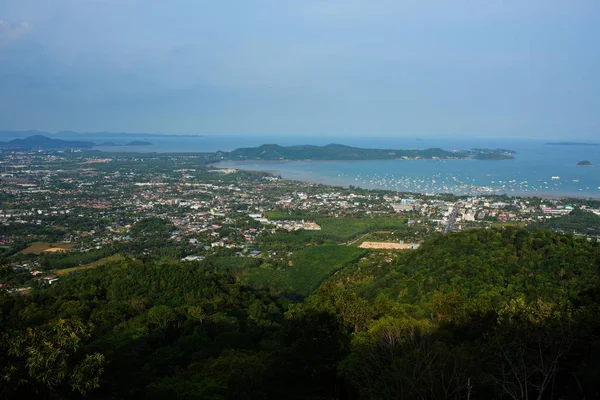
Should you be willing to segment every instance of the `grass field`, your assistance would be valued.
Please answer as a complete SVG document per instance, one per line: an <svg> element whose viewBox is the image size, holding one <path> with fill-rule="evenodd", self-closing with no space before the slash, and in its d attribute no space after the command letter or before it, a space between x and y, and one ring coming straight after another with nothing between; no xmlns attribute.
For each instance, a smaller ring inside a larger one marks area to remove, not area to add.
<svg viewBox="0 0 600 400"><path fill-rule="evenodd" d="M65 269L53 270L54 274L58 276L63 276L76 271L91 269L99 266L107 264L114 261L119 261L124 258L120 255L115 255L106 257L96 261L89 264L84 265Z"/></svg>
<svg viewBox="0 0 600 400"><path fill-rule="evenodd" d="M321 241L331 243L342 243L363 234L373 231L396 231L408 229L407 220L403 218L386 216L388 217L366 217L362 218L346 217L320 217L315 218L315 222L323 228L319 231L305 231L303 230L287 234L279 234L263 237L265 243L273 242L290 243L307 243L313 241Z"/></svg>
<svg viewBox="0 0 600 400"><path fill-rule="evenodd" d="M68 243L58 243L38 242L34 242L28 246L28 247L21 251L22 254L34 254L38 255L44 252L49 252L70 251L75 245Z"/></svg>
<svg viewBox="0 0 600 400"><path fill-rule="evenodd" d="M280 211L267 211L263 213L268 219L275 220L292 220L311 219L315 217L310 215L306 213L297 212L291 213Z"/></svg>
<svg viewBox="0 0 600 400"><path fill-rule="evenodd" d="M259 287L269 286L278 288L287 293L306 296L312 293L326 278L345 265L354 261L364 254L364 250L353 247L334 245L324 245L320 246L312 246L297 252L292 257L293 266L283 271L263 268L254 268L249 270L243 279L251 285Z"/></svg>

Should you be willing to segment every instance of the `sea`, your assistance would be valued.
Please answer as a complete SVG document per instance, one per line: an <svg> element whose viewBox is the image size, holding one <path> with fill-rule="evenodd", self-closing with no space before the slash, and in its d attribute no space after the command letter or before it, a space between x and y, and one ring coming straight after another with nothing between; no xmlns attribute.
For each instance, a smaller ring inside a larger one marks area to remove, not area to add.
<svg viewBox="0 0 600 400"><path fill-rule="evenodd" d="M416 148L421 149L436 147L448 150L476 148L501 148L517 151L513 160L384 160L362 161L262 161L220 162L219 167L269 171L284 178L346 187L350 185L370 189L384 189L399 192L413 192L425 194L450 193L460 195L476 195L493 194L519 196L600 198L600 146L580 146L546 145L547 141L533 140L464 140L430 139L426 140L384 139L371 138L367 139L340 141L344 144L362 147L398 149ZM599 167L576 166L582 160L586 160Z"/></svg>
<svg viewBox="0 0 600 400"><path fill-rule="evenodd" d="M367 148L394 149L422 149L438 147L447 150L477 148L502 148L516 151L514 160L493 161L489 160L381 160L359 161L266 161L220 162L217 167L268 171L283 178L346 187L353 186L370 189L383 189L400 192L414 192L426 194L451 193L460 195L469 194L503 194L520 196L563 197L578 197L600 199L600 146L581 146L547 145L550 140L502 138L491 139L378 137L374 136L356 137L242 135L238 136L216 135L194 136L179 135L175 136L139 134L134 139L153 142L153 146L140 146L98 147L94 149L107 152L178 153L229 151L242 147L255 147L263 144L296 145L324 145L332 143ZM101 135L90 134L76 138L101 143L108 140ZM576 164L584 159L598 167L583 167ZM134 140L130 134L124 142ZM600 145L600 141L586 141ZM118 143L114 136L109 139Z"/></svg>
<svg viewBox="0 0 600 400"><path fill-rule="evenodd" d="M323 145L334 143L367 148L400 149L423 149L437 147L447 150L477 148L502 148L516 151L514 160L493 161L489 160L381 160L359 161L264 161L220 162L218 167L268 171L283 178L346 187L353 186L370 189L384 189L399 192L414 192L427 194L451 193L460 195L469 194L503 194L520 196L567 197L600 198L600 146L579 146L547 145L548 140L516 139L430 139L382 137L348 137L232 136L214 136L192 137L177 136L171 139L147 138L155 145L148 147L138 147L129 150L144 152L198 152L227 151L242 147L255 147L263 144L296 145L308 144ZM583 167L576 164L585 159L599 167Z"/></svg>

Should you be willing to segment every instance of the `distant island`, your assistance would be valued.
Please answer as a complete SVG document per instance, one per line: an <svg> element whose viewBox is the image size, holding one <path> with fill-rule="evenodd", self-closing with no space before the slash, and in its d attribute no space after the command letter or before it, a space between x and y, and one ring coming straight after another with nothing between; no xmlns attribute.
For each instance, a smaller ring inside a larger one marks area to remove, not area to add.
<svg viewBox="0 0 600 400"><path fill-rule="evenodd" d="M577 142L547 142L549 143L545 143L545 145L564 146L600 146L600 143L595 143Z"/></svg>
<svg viewBox="0 0 600 400"><path fill-rule="evenodd" d="M82 133L71 131L62 131L54 133L34 130L23 131L9 130L0 130L0 137L25 138L38 135L65 140L89 140L91 139L96 141L107 140L105 141L121 140L125 138L132 140L142 137L147 138L160 138L183 137L204 137L204 135L188 134L165 134L151 133L115 132L86 132Z"/></svg>
<svg viewBox="0 0 600 400"><path fill-rule="evenodd" d="M438 159L442 160L463 159L488 160L507 160L514 159L512 150L500 149L443 150L439 148L398 150L386 149L374 149L360 148L336 144L331 144L323 146L306 145L292 146L282 146L274 144L266 144L261 146L252 148L240 148L230 152L218 152L221 159L234 161L239 160L370 160L403 159L413 160L418 159Z"/></svg>
<svg viewBox="0 0 600 400"><path fill-rule="evenodd" d="M70 140L66 140L50 138L42 135L35 135L24 138L19 138L5 142L6 141L0 141L0 149L19 150L54 150L77 149L90 149L96 146L116 147L123 145L110 141L105 142L98 145L96 143L88 141ZM127 146L149 146L154 144L152 142L146 141L131 141L124 145Z"/></svg>
<svg viewBox="0 0 600 400"><path fill-rule="evenodd" d="M593 166L595 165L591 163L591 162L587 160L584 160L579 162L575 165L580 166Z"/></svg>
<svg viewBox="0 0 600 400"><path fill-rule="evenodd" d="M110 141L99 144L98 146L110 147L127 146L149 146L154 144L148 141L132 141L125 144L118 144L114 142Z"/></svg>
<svg viewBox="0 0 600 400"><path fill-rule="evenodd" d="M6 142L0 142L0 148L5 149L22 150L41 149L48 150L79 148L77 149L90 148L96 145L92 142L82 141L70 141L50 138L40 135L35 135L21 139L16 139Z"/></svg>
<svg viewBox="0 0 600 400"><path fill-rule="evenodd" d="M151 142L147 141L132 141L124 145L127 146L148 146L153 145Z"/></svg>

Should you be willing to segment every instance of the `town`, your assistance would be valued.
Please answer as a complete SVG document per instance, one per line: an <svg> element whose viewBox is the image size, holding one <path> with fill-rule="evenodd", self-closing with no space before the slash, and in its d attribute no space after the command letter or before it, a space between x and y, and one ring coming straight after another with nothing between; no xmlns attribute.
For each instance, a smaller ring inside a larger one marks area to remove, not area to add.
<svg viewBox="0 0 600 400"><path fill-rule="evenodd" d="M231 268L239 264L257 268L272 268L283 270L292 267L294 253L312 245L334 244L372 250L372 258L381 259L376 253L414 249L423 241L443 232L514 225L520 227L535 226L578 211L591 218L600 215L600 202L581 199L548 199L477 194L460 197L449 195L428 196L419 194L337 187L287 180L265 173L215 168L203 154L185 155L119 154L62 150L58 151L6 151L0 155L0 263L6 271L0 284L9 291L25 291L35 286L53 284L64 274L101 265L124 256L142 257L153 255L186 262L226 260ZM587 236L591 240L597 240L600 232L566 228L561 233Z"/></svg>

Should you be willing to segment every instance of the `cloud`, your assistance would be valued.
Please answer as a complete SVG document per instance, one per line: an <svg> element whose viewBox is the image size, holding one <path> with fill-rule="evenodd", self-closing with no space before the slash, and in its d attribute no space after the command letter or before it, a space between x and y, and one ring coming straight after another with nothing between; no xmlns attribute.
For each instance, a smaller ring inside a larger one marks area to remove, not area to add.
<svg viewBox="0 0 600 400"><path fill-rule="evenodd" d="M18 39L28 34L32 29L32 25L28 22L20 22L16 23L4 20L0 20L0 39L5 39L13 40Z"/></svg>

